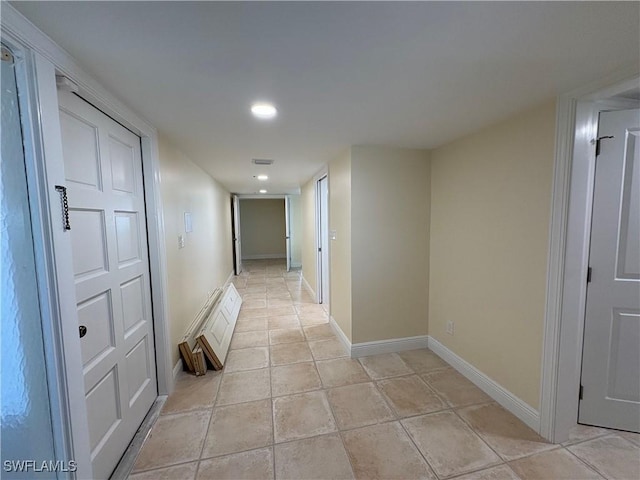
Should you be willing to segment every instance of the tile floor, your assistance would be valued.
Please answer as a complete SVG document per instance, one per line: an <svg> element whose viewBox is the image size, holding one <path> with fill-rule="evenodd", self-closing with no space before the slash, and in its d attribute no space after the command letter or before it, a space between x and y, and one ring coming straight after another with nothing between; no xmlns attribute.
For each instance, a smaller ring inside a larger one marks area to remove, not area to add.
<svg viewBox="0 0 640 480"><path fill-rule="evenodd" d="M154 479L449 479L640 479L640 435L581 426L576 428L569 442L562 445L549 444L427 349L350 360L329 325L326 311L305 292L298 272L287 273L279 261L246 262L244 274L233 280L244 300L224 370L199 377L182 374L136 461L131 480Z"/></svg>

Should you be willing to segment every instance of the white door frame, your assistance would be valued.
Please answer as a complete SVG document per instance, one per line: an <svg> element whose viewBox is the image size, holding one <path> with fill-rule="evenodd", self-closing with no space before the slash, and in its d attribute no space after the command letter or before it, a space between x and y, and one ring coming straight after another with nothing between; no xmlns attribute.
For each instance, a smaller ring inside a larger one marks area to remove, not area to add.
<svg viewBox="0 0 640 480"><path fill-rule="evenodd" d="M331 304L330 297L330 257L329 255L327 263L326 282L323 280L322 271L323 273L322 261L323 255L319 252L322 245L321 233L322 235L321 203L321 192L318 186L320 181L325 178L327 182L327 195L329 195L329 178L328 169L324 169L314 177L315 211L315 241L316 263L316 303L323 303L324 298L330 299L324 302ZM327 198L327 227L329 227L329 198ZM330 242L327 240L328 251L322 253L330 255ZM326 284L329 291L325 292L323 286ZM327 230L326 235L330 234Z"/></svg>
<svg viewBox="0 0 640 480"><path fill-rule="evenodd" d="M577 424L578 408L578 393L582 360L582 349L591 218L591 212L595 166L595 139L597 134L598 114L601 109L616 106L623 108L626 102L614 102L610 98L637 87L639 79L637 67L615 74L603 80L558 97L556 125L556 144L552 199L543 348L540 405L540 435L555 443L567 441L570 430Z"/></svg>
<svg viewBox="0 0 640 480"><path fill-rule="evenodd" d="M233 243L234 265L234 273L236 276L242 274L242 266L241 239L242 237L240 227L240 200L238 195L234 194L232 195L233 209L232 227L233 235Z"/></svg>
<svg viewBox="0 0 640 480"><path fill-rule="evenodd" d="M70 431L53 433L58 436L57 441L69 446L71 457L78 462L78 478L92 478L89 449L88 426L81 365L80 343L77 334L77 324L68 319L76 318L75 298L70 245L56 253L55 263L52 254L53 239L65 234L59 227L59 198L49 185L65 183L59 171L52 169L51 165L62 165L62 152L56 83L56 74L64 75L78 86L79 95L141 137L149 248L158 388L159 395L168 394L173 390L173 370L168 320L166 262L163 215L160 188L160 171L156 130L113 96L94 79L84 72L72 57L34 26L10 5L5 3L2 7L1 25L2 37L20 48L20 53L28 62L27 80L33 87L30 110L40 115L31 117L32 137L36 140L33 151L40 205L44 206L40 225L34 231L48 250L47 265L40 264L42 274L46 275L49 299L54 310L42 330L59 348L55 353L53 371L58 387L52 394L52 404L68 416Z"/></svg>
<svg viewBox="0 0 640 480"><path fill-rule="evenodd" d="M289 273L291 269L291 232L290 223L291 219L290 214L290 196L286 194L284 199L285 205L285 234L286 256L286 269Z"/></svg>
<svg viewBox="0 0 640 480"><path fill-rule="evenodd" d="M238 199L238 219L240 216L240 203L239 201L245 199L260 200L283 199L285 202L285 220L286 222L287 206L286 204L288 195L286 194L232 194L234 199ZM289 254L289 243L286 239L285 242L287 245L287 257ZM240 245L239 250L241 251L242 236L240 234ZM240 231L240 225L238 220L238 231Z"/></svg>

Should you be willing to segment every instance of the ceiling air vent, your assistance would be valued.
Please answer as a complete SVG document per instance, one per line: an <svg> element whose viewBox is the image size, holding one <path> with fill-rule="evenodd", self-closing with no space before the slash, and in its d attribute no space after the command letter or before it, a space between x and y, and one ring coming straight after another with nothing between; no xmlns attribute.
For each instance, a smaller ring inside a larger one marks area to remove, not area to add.
<svg viewBox="0 0 640 480"><path fill-rule="evenodd" d="M273 164L274 160L270 159L252 159L252 163L256 165L263 166L269 166Z"/></svg>

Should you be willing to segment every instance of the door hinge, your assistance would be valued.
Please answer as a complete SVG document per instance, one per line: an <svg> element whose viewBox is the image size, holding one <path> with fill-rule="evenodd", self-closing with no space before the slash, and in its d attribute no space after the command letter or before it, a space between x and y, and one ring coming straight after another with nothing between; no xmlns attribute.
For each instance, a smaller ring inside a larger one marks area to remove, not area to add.
<svg viewBox="0 0 640 480"><path fill-rule="evenodd" d="M580 385L579 390L579 400L581 400L583 399L584 389L583 385Z"/></svg>
<svg viewBox="0 0 640 480"><path fill-rule="evenodd" d="M318 248L318 252L322 252L322 248Z"/></svg>
<svg viewBox="0 0 640 480"><path fill-rule="evenodd" d="M615 137L613 136L603 136L596 139L595 149L595 153L596 157L599 156L600 152L601 140L604 139L612 139Z"/></svg>
<svg viewBox="0 0 640 480"><path fill-rule="evenodd" d="M587 276L587 283L590 283L592 279L592 267L588 267Z"/></svg>

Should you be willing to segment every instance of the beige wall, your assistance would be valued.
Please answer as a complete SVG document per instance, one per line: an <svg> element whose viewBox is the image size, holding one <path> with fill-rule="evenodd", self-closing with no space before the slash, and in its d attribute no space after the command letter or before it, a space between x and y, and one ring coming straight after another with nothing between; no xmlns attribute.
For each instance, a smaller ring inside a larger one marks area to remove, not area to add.
<svg viewBox="0 0 640 480"><path fill-rule="evenodd" d="M301 248L302 262L302 275L311 288L316 292L317 259L316 255L315 244L316 213L315 196L315 182L311 178L301 189L301 200L302 232L302 244Z"/></svg>
<svg viewBox="0 0 640 480"><path fill-rule="evenodd" d="M361 146L351 148L351 163L352 307L353 343L426 335L428 322L429 219L430 200L429 185L429 152L424 150ZM336 210L343 208L338 204Z"/></svg>
<svg viewBox="0 0 640 480"><path fill-rule="evenodd" d="M301 195L290 195L289 200L290 198L290 226L291 248L291 261L292 267L300 267L302 264L302 247L303 223L302 216Z"/></svg>
<svg viewBox="0 0 640 480"><path fill-rule="evenodd" d="M174 149L165 138L159 137L159 151L161 174L161 190L164 219L166 252L167 256L168 296L170 335L173 352L173 364L179 360L177 345L189 325L206 301L209 292L223 285L233 270L230 204L230 194L216 181L179 151ZM191 212L193 229L192 233L185 233L184 212ZM178 249L178 237L181 233L185 238L185 248Z"/></svg>
<svg viewBox="0 0 640 480"><path fill-rule="evenodd" d="M550 206L554 153L555 103L552 101L431 152L431 228L429 334L534 408L538 408L547 265ZM454 336L445 333L446 321L456 322Z"/></svg>
<svg viewBox="0 0 640 480"><path fill-rule="evenodd" d="M336 230L336 240L330 240L330 308L332 317L350 341L352 340L352 289L351 264L352 260L351 239L352 230L351 197L352 180L351 167L351 150L348 150L329 164L329 230Z"/></svg>
<svg viewBox="0 0 640 480"><path fill-rule="evenodd" d="M285 227L285 212L284 199L240 199L240 214L241 250L243 259L260 258L286 258Z"/></svg>

